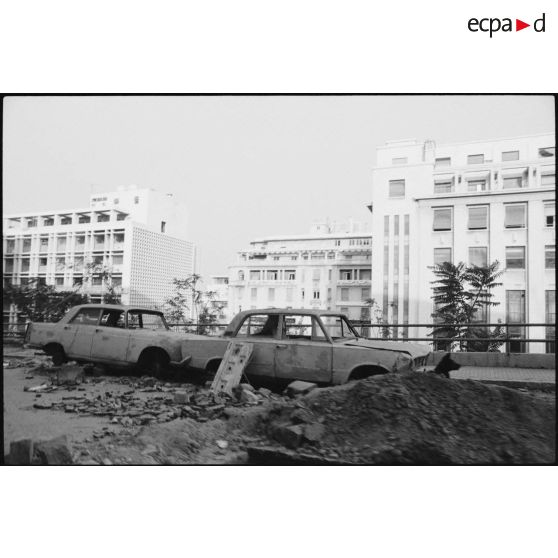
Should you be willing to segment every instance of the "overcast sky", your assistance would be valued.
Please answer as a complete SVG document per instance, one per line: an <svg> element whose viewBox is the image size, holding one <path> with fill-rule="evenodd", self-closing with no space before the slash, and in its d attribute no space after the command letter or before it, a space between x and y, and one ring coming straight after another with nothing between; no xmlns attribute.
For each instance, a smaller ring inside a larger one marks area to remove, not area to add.
<svg viewBox="0 0 558 558"><path fill-rule="evenodd" d="M198 245L201 271L203 275L226 273L237 251L259 236L306 233L312 221L324 218L365 220L371 218L365 206L371 197L371 170L375 163L375 148L388 140L408 138L433 139L438 144L554 131L554 109L552 97L520 96L387 96L348 97L108 97L8 98L4 100L3 161L3 213L87 207L90 193L110 191L121 185L134 184L170 192L189 207L188 224L190 239Z"/></svg>

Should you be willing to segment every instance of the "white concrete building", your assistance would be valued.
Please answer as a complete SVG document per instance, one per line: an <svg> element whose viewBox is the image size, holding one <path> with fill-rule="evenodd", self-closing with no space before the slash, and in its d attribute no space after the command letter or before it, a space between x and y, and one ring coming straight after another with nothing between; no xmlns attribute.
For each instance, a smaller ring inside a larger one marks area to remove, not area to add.
<svg viewBox="0 0 558 558"><path fill-rule="evenodd" d="M212 275L207 285L206 290L215 294L212 300L213 306L220 309L220 310L217 316L218 323L227 323L230 319L228 308L229 302L229 275Z"/></svg>
<svg viewBox="0 0 558 558"><path fill-rule="evenodd" d="M72 290L83 283L82 292L89 294L92 302L100 302L106 287L99 272L88 271L88 264L95 264L95 270L105 269L110 274L112 285L121 292L122 303L160 308L165 300L173 294L172 278L189 276L194 270L194 245L186 240L185 208L176 203L171 194L163 194L152 189L132 187L119 187L115 192L91 195L88 208L23 213L3 216L3 263L4 281L19 285L30 278L38 277L62 290ZM4 322L14 320L14 308L4 308Z"/></svg>
<svg viewBox="0 0 558 558"><path fill-rule="evenodd" d="M392 323L432 323L431 281L435 278L428 266L445 261L479 265L498 260L505 272L501 279L503 285L494 291L494 300L501 303L489 311L488 322L523 323L555 323L555 142L553 134L540 135L441 145L431 141L406 140L389 142L377 149L377 164L373 172L372 207L372 235L376 246L372 271L372 295L381 301L384 319ZM526 328L510 328L510 333L535 339L543 338L553 332L542 327ZM507 348L512 351L546 352L554 349L547 343L513 343ZM425 337L426 329L408 328L399 332L410 337Z"/></svg>
<svg viewBox="0 0 558 558"><path fill-rule="evenodd" d="M241 310L266 307L309 308L339 310L348 314L351 319L368 319L368 308L363 302L370 297L371 270L371 233L362 223L331 223L323 222L313 224L310 234L268 237L251 241L249 249L238 252L238 264L229 268L229 310L231 316Z"/></svg>

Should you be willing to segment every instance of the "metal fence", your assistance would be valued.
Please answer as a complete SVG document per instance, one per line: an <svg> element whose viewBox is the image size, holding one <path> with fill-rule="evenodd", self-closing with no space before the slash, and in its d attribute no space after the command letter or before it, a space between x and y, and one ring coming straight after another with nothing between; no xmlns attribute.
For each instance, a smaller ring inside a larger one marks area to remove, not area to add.
<svg viewBox="0 0 558 558"><path fill-rule="evenodd" d="M545 343L545 353L555 353L555 324L537 323L512 323L480 324L482 323L459 324L460 329L469 327L476 330L486 331L490 328L499 328L502 333L497 339L488 339L484 337L466 337L458 339L431 334L434 329L442 329L449 330L457 324L436 324L430 323L412 324L374 323L366 321L352 321L353 324L361 336L374 340L392 340L428 343L435 350L446 350L460 341L465 344L470 343L477 347L481 347L480 352L487 351L482 346L494 340L501 343L507 353L522 353L529 352L527 348L529 343ZM174 324L168 324L171 330L185 333L212 336L222 335L228 323L202 324ZM25 334L26 324L9 324L3 323L3 341L22 341ZM544 337L529 337L526 332L533 327L544 328ZM424 336L408 337L409 328L419 328L425 332Z"/></svg>

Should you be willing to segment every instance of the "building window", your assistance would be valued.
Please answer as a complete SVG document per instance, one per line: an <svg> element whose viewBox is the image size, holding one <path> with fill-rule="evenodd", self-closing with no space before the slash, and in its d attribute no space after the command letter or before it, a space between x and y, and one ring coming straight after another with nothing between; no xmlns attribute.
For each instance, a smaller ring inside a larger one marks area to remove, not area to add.
<svg viewBox="0 0 558 558"><path fill-rule="evenodd" d="M503 178L503 188L506 189L511 189L520 188L524 187L524 182L522 176L515 176L511 177L507 177Z"/></svg>
<svg viewBox="0 0 558 558"><path fill-rule="evenodd" d="M555 225L555 205L552 201L551 203L546 203L544 204L545 226L548 227L554 227Z"/></svg>
<svg viewBox="0 0 558 558"><path fill-rule="evenodd" d="M506 290L506 322L509 324L525 324L525 290ZM525 352L525 343L518 340L525 337L525 328L521 325L512 325L508 327L508 335L511 339L507 344L507 352L514 353L520 353Z"/></svg>
<svg viewBox="0 0 558 558"><path fill-rule="evenodd" d="M27 220L27 227L29 228L33 228L37 226L37 219L36 217L32 217Z"/></svg>
<svg viewBox="0 0 558 558"><path fill-rule="evenodd" d="M546 245L545 248L545 269L555 269L555 245Z"/></svg>
<svg viewBox="0 0 558 558"><path fill-rule="evenodd" d="M119 233L114 235L114 241L115 245L120 245L124 243L125 238L125 234L123 233Z"/></svg>
<svg viewBox="0 0 558 558"><path fill-rule="evenodd" d="M555 324L555 290L546 290L545 293L545 324ZM550 340L546 345L546 353L555 353L555 326L551 326L546 328L546 338Z"/></svg>
<svg viewBox="0 0 558 558"><path fill-rule="evenodd" d="M434 215L433 224L433 231L450 231L452 228L452 208L435 208L433 211Z"/></svg>
<svg viewBox="0 0 558 558"><path fill-rule="evenodd" d="M435 168L446 167L452 166L451 165L451 157L445 157L441 158L436 158L435 161Z"/></svg>
<svg viewBox="0 0 558 558"><path fill-rule="evenodd" d="M15 239L8 239L7 241L6 248L6 252L9 254L13 253L15 248Z"/></svg>
<svg viewBox="0 0 558 558"><path fill-rule="evenodd" d="M340 272L340 280L344 281L348 280L352 280L352 270L345 270L341 269Z"/></svg>
<svg viewBox="0 0 558 558"><path fill-rule="evenodd" d="M363 301L365 301L370 298L370 288L368 287L366 287L361 289L361 297Z"/></svg>
<svg viewBox="0 0 558 558"><path fill-rule="evenodd" d="M408 160L408 158L406 157L398 157L396 158L392 158L392 164L395 165L402 165L407 164Z"/></svg>
<svg viewBox="0 0 558 558"><path fill-rule="evenodd" d="M468 155L467 160L467 164L480 164L484 163L484 154L474 154L472 155Z"/></svg>
<svg viewBox="0 0 558 558"><path fill-rule="evenodd" d="M31 238L24 238L23 243L22 251L25 253L27 253L31 251Z"/></svg>
<svg viewBox="0 0 558 558"><path fill-rule="evenodd" d="M539 148L538 153L540 158L555 157L555 147L547 147L545 148Z"/></svg>
<svg viewBox="0 0 558 558"><path fill-rule="evenodd" d="M121 287L122 285L122 277L112 277L111 281L113 287Z"/></svg>
<svg viewBox="0 0 558 558"><path fill-rule="evenodd" d="M92 285L95 286L101 286L102 284L102 277L100 276L94 276L92 279Z"/></svg>
<svg viewBox="0 0 558 558"><path fill-rule="evenodd" d="M544 174L542 175L541 176L541 186L549 187L548 186L554 187L556 184L555 174Z"/></svg>
<svg viewBox="0 0 558 558"><path fill-rule="evenodd" d="M360 272L360 280L371 280L371 269L361 269Z"/></svg>
<svg viewBox="0 0 558 558"><path fill-rule="evenodd" d="M113 200L113 204L116 205L120 204L119 203L119 199L117 198L116 198Z"/></svg>
<svg viewBox="0 0 558 558"><path fill-rule="evenodd" d="M320 299L320 291L318 290L314 290L313 293L313 299Z"/></svg>
<svg viewBox="0 0 558 558"><path fill-rule="evenodd" d="M63 286L64 284L64 278L62 277L56 277L55 280L55 285L58 286Z"/></svg>
<svg viewBox="0 0 558 558"><path fill-rule="evenodd" d="M139 204L139 196L135 196L134 199L134 204Z"/></svg>
<svg viewBox="0 0 558 558"><path fill-rule="evenodd" d="M447 181L443 182L435 182L434 187L434 193L449 193L453 191L453 182L451 181Z"/></svg>
<svg viewBox="0 0 558 558"><path fill-rule="evenodd" d="M85 241L85 236L76 236L75 245L76 243L76 250L78 250L79 251L84 249Z"/></svg>
<svg viewBox="0 0 558 558"><path fill-rule="evenodd" d="M487 247L469 247L469 265L474 265L480 267L486 267L488 264L488 252Z"/></svg>
<svg viewBox="0 0 558 558"><path fill-rule="evenodd" d="M261 276L261 274L260 270L250 270L249 275L250 280L252 281L256 281L260 280Z"/></svg>
<svg viewBox="0 0 558 558"><path fill-rule="evenodd" d="M405 180L389 180L389 197L394 198L405 197Z"/></svg>
<svg viewBox="0 0 558 558"><path fill-rule="evenodd" d="M301 299L304 299L305 297L305 289L303 289L305 288L301 289Z"/></svg>
<svg viewBox="0 0 558 558"><path fill-rule="evenodd" d="M488 206L468 206L468 230L484 230L488 228Z"/></svg>
<svg viewBox="0 0 558 558"><path fill-rule="evenodd" d="M240 281L244 281L245 275L243 270L239 270L238 273L238 280Z"/></svg>
<svg viewBox="0 0 558 558"><path fill-rule="evenodd" d="M510 204L505 206L505 219L504 224L505 228L526 228L526 204Z"/></svg>
<svg viewBox="0 0 558 558"><path fill-rule="evenodd" d="M53 226L54 224L54 219L49 217L44 219L44 226Z"/></svg>
<svg viewBox="0 0 558 558"><path fill-rule="evenodd" d="M40 240L40 252L44 252L48 251L49 240L48 237L41 237Z"/></svg>
<svg viewBox="0 0 558 558"><path fill-rule="evenodd" d="M321 269L319 268L313 268L313 269L312 279L315 281L319 281L321 277Z"/></svg>
<svg viewBox="0 0 558 558"><path fill-rule="evenodd" d="M72 224L72 218L69 216L62 216L61 219L60 224L63 225L68 225Z"/></svg>
<svg viewBox="0 0 558 558"><path fill-rule="evenodd" d="M67 241L66 237L58 237L57 240L57 250L58 252L62 252L66 250Z"/></svg>
<svg viewBox="0 0 558 558"><path fill-rule="evenodd" d="M296 279L296 271L294 270L286 270L285 273L286 280L291 281L297 280Z"/></svg>
<svg viewBox="0 0 558 558"><path fill-rule="evenodd" d="M506 249L506 269L525 269L525 246L507 246Z"/></svg>
<svg viewBox="0 0 558 558"><path fill-rule="evenodd" d="M122 265L123 263L123 255L113 255L112 260L113 265Z"/></svg>
<svg viewBox="0 0 558 558"><path fill-rule="evenodd" d="M276 270L268 270L267 273L267 280L271 280L275 281L278 280L278 271Z"/></svg>
<svg viewBox="0 0 558 558"><path fill-rule="evenodd" d="M515 150L517 151L510 151L502 152L502 161L510 161L519 160L519 151Z"/></svg>
<svg viewBox="0 0 558 558"><path fill-rule="evenodd" d="M483 179L485 180L469 180L467 183L467 191L470 192L477 192L486 191L487 189L487 180Z"/></svg>
<svg viewBox="0 0 558 558"><path fill-rule="evenodd" d="M97 222L107 222L110 220L110 216L107 214L99 214L97 218Z"/></svg>
<svg viewBox="0 0 558 558"><path fill-rule="evenodd" d="M78 218L78 223L81 224L86 224L90 223L91 220L89 215L80 215Z"/></svg>
<svg viewBox="0 0 558 558"><path fill-rule="evenodd" d="M23 258L21 264L21 272L24 273L29 272L30 266L30 259L28 258Z"/></svg>
<svg viewBox="0 0 558 558"><path fill-rule="evenodd" d="M127 215L128 214L122 213L118 213L116 219L118 221L122 221L126 219Z"/></svg>
<svg viewBox="0 0 558 558"><path fill-rule="evenodd" d="M341 240L337 239L336 241L335 239L335 246L340 246L341 244Z"/></svg>
<svg viewBox="0 0 558 558"><path fill-rule="evenodd" d="M166 226L166 222L165 221L161 221L161 233L165 233Z"/></svg>
<svg viewBox="0 0 558 558"><path fill-rule="evenodd" d="M434 265L440 265L445 262L452 262L452 248L434 248Z"/></svg>
<svg viewBox="0 0 558 558"><path fill-rule="evenodd" d="M251 288L251 300L254 301L257 299L257 288Z"/></svg>
<svg viewBox="0 0 558 558"><path fill-rule="evenodd" d="M349 299L349 289L347 288L341 288L340 293L340 300L343 301L348 301Z"/></svg>

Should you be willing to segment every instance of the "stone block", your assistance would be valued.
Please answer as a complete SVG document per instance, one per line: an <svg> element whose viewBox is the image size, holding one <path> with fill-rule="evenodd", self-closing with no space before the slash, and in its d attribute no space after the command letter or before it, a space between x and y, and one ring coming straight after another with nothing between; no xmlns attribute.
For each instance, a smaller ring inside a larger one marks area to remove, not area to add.
<svg viewBox="0 0 558 558"><path fill-rule="evenodd" d="M21 439L10 443L9 464L14 465L29 465L32 463L33 453L33 441L30 439Z"/></svg>
<svg viewBox="0 0 558 558"><path fill-rule="evenodd" d="M304 433L303 427L299 425L278 425L273 430L272 437L283 445L289 448L294 449L298 447L301 444Z"/></svg>
<svg viewBox="0 0 558 558"><path fill-rule="evenodd" d="M299 396L308 393L319 386L316 385L318 384L298 380L289 384L286 389L287 396L294 397Z"/></svg>
<svg viewBox="0 0 558 558"><path fill-rule="evenodd" d="M304 429L303 438L307 441L313 443L317 442L322 439L325 433L325 428L323 424L319 423L312 423L304 425Z"/></svg>

